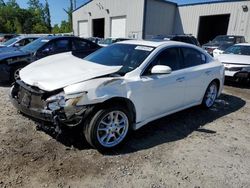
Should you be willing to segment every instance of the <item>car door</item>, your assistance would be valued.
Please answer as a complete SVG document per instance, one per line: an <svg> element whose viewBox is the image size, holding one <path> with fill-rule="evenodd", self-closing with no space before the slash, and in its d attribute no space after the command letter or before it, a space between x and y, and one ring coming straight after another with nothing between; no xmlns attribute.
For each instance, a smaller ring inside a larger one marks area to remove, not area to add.
<svg viewBox="0 0 250 188"><path fill-rule="evenodd" d="M213 68L211 68L207 62L207 60L206 55L199 51L193 48L186 47L182 47L181 50L183 58L186 74L185 79L186 77L186 94L184 100L184 105L191 105L200 101L203 97L207 87L212 77L213 72Z"/></svg>
<svg viewBox="0 0 250 188"><path fill-rule="evenodd" d="M72 51L73 55L77 56L77 57L81 58L85 57L90 54L97 50L100 47L97 44L93 43L90 41L78 38L74 38L72 41Z"/></svg>
<svg viewBox="0 0 250 188"><path fill-rule="evenodd" d="M42 47L40 48L36 54L36 59L40 59L47 56L56 54L70 51L70 42L68 38L63 38L61 39L55 39L50 41Z"/></svg>
<svg viewBox="0 0 250 188"><path fill-rule="evenodd" d="M141 94L140 100L141 106L142 116L144 120L147 119L158 116L162 114L170 112L182 107L184 98L186 81L185 83L185 72L182 67L179 48L167 48L158 54L156 57L145 70L141 77L141 87L138 88ZM162 74L154 75L150 73L153 66L157 65L165 65L169 66L173 71L169 74Z"/></svg>

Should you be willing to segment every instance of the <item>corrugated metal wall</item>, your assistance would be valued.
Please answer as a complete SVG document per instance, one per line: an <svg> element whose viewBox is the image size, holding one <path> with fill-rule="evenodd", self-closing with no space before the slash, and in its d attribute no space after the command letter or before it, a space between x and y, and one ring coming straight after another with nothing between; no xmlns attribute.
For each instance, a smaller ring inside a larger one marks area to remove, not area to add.
<svg viewBox="0 0 250 188"><path fill-rule="evenodd" d="M151 36L155 35L168 34L172 34L174 30L175 19L176 9L177 9L175 4L163 2L164 1L151 0L147 0L146 7L145 34L145 38L151 38Z"/></svg>
<svg viewBox="0 0 250 188"><path fill-rule="evenodd" d="M175 33L181 33L183 32L187 34L192 34L197 37L198 33L199 25L199 20L200 16L218 15L223 14L230 14L230 18L227 35L243 35L245 36L247 41L250 42L250 1L242 1L240 2L229 2L209 4L194 5L188 6L180 6L179 9L180 21L179 19L180 24L176 24L175 29ZM248 11L244 12L242 8L243 4L248 6Z"/></svg>
<svg viewBox="0 0 250 188"><path fill-rule="evenodd" d="M89 36L92 36L92 20L99 18L105 18L105 38L110 37L111 31L111 18L113 17L126 16L126 32L127 38L133 34L139 38L142 38L143 21L144 0L135 0L131 1L123 0L93 0L93 1L80 8L73 13L73 30L75 35L78 35L78 21L88 21L88 28Z"/></svg>

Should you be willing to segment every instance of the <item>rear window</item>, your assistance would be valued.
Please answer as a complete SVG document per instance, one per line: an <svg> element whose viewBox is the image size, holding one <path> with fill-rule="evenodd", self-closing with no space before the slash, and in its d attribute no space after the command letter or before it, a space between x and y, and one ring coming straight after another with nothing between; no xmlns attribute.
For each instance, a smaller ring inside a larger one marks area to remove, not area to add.
<svg viewBox="0 0 250 188"><path fill-rule="evenodd" d="M195 66L199 65L207 63L206 62L206 56L202 53L197 50L190 48L181 48L182 50L184 60L184 64L186 68Z"/></svg>

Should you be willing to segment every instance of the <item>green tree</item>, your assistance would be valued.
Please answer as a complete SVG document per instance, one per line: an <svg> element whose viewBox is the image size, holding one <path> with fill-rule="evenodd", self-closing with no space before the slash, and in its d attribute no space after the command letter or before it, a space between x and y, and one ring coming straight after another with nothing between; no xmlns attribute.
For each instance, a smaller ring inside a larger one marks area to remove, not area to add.
<svg viewBox="0 0 250 188"><path fill-rule="evenodd" d="M60 33L60 26L59 28L58 24L55 24L52 30L52 33L55 34Z"/></svg>
<svg viewBox="0 0 250 188"><path fill-rule="evenodd" d="M0 32L9 33L50 33L52 29L51 28L51 19L48 1L46 0L45 5L41 4L39 0L28 0L28 5L29 5L28 9L24 9L20 8L16 0L0 0Z"/></svg>
<svg viewBox="0 0 250 188"><path fill-rule="evenodd" d="M68 17L68 23L70 30L69 32L73 31L72 30L72 16L74 4L73 6L73 0L70 0L70 6L67 10L65 9L63 10L67 13Z"/></svg>
<svg viewBox="0 0 250 188"><path fill-rule="evenodd" d="M66 21L63 21L61 22L60 33L67 33L71 32L71 28L70 23Z"/></svg>
<svg viewBox="0 0 250 188"><path fill-rule="evenodd" d="M48 33L50 32L45 21L45 16L44 9L43 5L38 1L40 0L28 0L29 10L32 14L32 32L35 33Z"/></svg>
<svg viewBox="0 0 250 188"><path fill-rule="evenodd" d="M29 0L28 3L30 9L41 9L42 5L39 1L40 0Z"/></svg>
<svg viewBox="0 0 250 188"><path fill-rule="evenodd" d="M48 1L46 0L45 6L43 12L44 10L44 15L45 21L44 19L47 28L49 31L50 33L52 31L51 22L51 18L49 6Z"/></svg>
<svg viewBox="0 0 250 188"><path fill-rule="evenodd" d="M1 25L0 28L0 32L7 32L14 33L19 29L20 32L20 23L17 16L18 12L20 9L19 5L17 4L15 0L9 0L8 2L4 3L4 1L1 2L5 4L0 6L0 21Z"/></svg>
<svg viewBox="0 0 250 188"><path fill-rule="evenodd" d="M18 13L19 22L21 23L22 29L22 33L32 33L33 27L33 20L32 16L33 16L32 12L29 10L24 9L20 9Z"/></svg>
<svg viewBox="0 0 250 188"><path fill-rule="evenodd" d="M17 0L10 0L5 4L8 6L13 8L14 9L19 9L20 8L16 1Z"/></svg>
<svg viewBox="0 0 250 188"><path fill-rule="evenodd" d="M4 0L0 0L0 6L5 6L5 4Z"/></svg>

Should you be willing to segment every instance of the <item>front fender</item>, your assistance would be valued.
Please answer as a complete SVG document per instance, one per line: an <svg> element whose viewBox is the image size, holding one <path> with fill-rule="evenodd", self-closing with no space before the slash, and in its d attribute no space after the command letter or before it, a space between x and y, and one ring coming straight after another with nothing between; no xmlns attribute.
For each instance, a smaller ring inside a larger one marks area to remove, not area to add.
<svg viewBox="0 0 250 188"><path fill-rule="evenodd" d="M97 78L99 79L95 79L76 84L64 88L64 91L67 98L68 95L68 97L77 93L82 93L82 97L78 100L77 104L78 106L95 104L97 103L101 103L107 100L112 98L117 97L129 98L129 92L127 88L127 85L124 79L118 78Z"/></svg>

